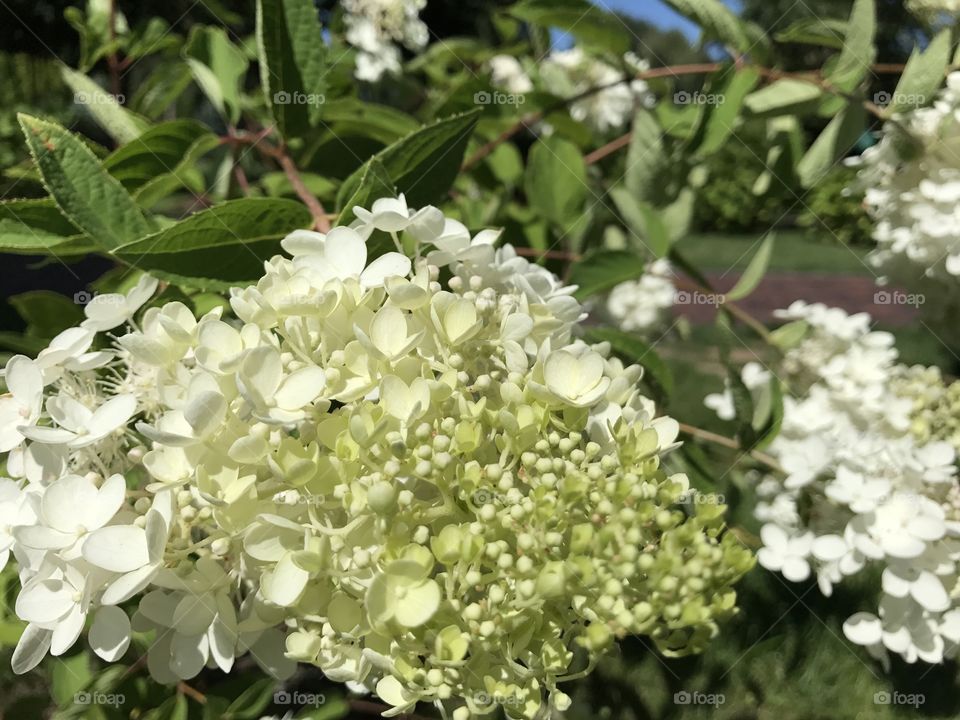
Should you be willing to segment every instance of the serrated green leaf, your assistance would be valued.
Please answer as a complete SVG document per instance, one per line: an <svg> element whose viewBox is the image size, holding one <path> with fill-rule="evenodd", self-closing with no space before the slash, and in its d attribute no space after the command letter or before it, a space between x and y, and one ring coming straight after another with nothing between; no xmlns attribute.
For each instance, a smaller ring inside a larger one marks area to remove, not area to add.
<svg viewBox="0 0 960 720"><path fill-rule="evenodd" d="M257 0L256 11L257 41L263 90L272 114L282 135L286 137L294 137L304 134L319 116L324 99L325 47L322 36L322 29L313 0Z"/></svg>
<svg viewBox="0 0 960 720"><path fill-rule="evenodd" d="M655 116L647 110L641 109L634 115L631 139L626 158L626 171L624 183L629 192L638 199L648 200L655 195L654 190L665 160L662 132L661 128Z"/></svg>
<svg viewBox="0 0 960 720"><path fill-rule="evenodd" d="M86 75L75 71L64 65L61 70L62 78L74 94L74 102L87 109L96 122L119 144L127 143L138 137L150 125L147 121L137 116L119 104L118 99L102 88Z"/></svg>
<svg viewBox="0 0 960 720"><path fill-rule="evenodd" d="M638 252L624 251L596 250L589 253L573 266L570 278L570 283L579 286L575 296L581 300L603 292L625 281L635 279L641 276L646 266L646 261Z"/></svg>
<svg viewBox="0 0 960 720"><path fill-rule="evenodd" d="M804 105L818 100L823 97L823 90L811 82L789 78L785 78L777 81L748 95L745 100L745 107L755 115L778 113L788 113L796 110Z"/></svg>
<svg viewBox="0 0 960 720"><path fill-rule="evenodd" d="M914 49L901 76L888 107L888 112L898 112L929 104L937 90L941 85L950 60L952 39L950 30L946 29L938 33L923 52L918 48Z"/></svg>
<svg viewBox="0 0 960 720"><path fill-rule="evenodd" d="M857 88L867 75L876 56L876 50L874 43L876 32L876 13L875 0L855 0L848 23L842 50L827 78L832 85L845 92L851 92Z"/></svg>
<svg viewBox="0 0 960 720"><path fill-rule="evenodd" d="M586 167L580 150L573 144L556 136L540 139L533 145L529 154L525 178L525 189L528 202L546 219L558 226L565 226L581 214L589 192L586 179Z"/></svg>
<svg viewBox="0 0 960 720"><path fill-rule="evenodd" d="M244 198L223 203L197 213L167 228L117 248L114 254L124 262L162 278L174 280L199 289L225 289L237 284L252 282L262 274L264 261L279 251L279 240L294 229L310 227L312 220L310 213L302 203L280 198Z"/></svg>
<svg viewBox="0 0 960 720"><path fill-rule="evenodd" d="M151 226L129 194L118 181L107 173L89 148L77 137L59 125L20 113L18 117L32 155L40 171L45 186L66 218L104 249L111 250L134 238L148 234L151 230Z"/></svg>
<svg viewBox="0 0 960 720"><path fill-rule="evenodd" d="M775 242L775 236L772 232L763 241L760 247L751 259L747 267L733 288L725 294L726 300L735 301L742 299L752 293L760 283L767 270Z"/></svg>
<svg viewBox="0 0 960 720"><path fill-rule="evenodd" d="M616 353L642 366L657 386L668 396L673 392L674 383L672 374L669 367L647 343L634 336L613 328L602 327L590 329L587 333L588 340L592 342L608 342Z"/></svg>
<svg viewBox="0 0 960 720"><path fill-rule="evenodd" d="M696 154L701 157L709 155L721 149L734 131L746 98L759 81L759 73L751 68L732 71L729 78L715 91L709 93L721 99L719 103L709 108L708 113L703 124L702 135Z"/></svg>
<svg viewBox="0 0 960 720"><path fill-rule="evenodd" d="M355 218L353 208L358 206L369 209L375 200L384 197L393 197L396 193L395 187L381 161L375 157L365 165L365 170L355 193L345 204L337 220L337 225L349 225Z"/></svg>
<svg viewBox="0 0 960 720"><path fill-rule="evenodd" d="M213 105L224 118L235 124L239 119L241 108L241 84L247 70L248 62L246 55L230 41L225 30L219 27L197 26L192 31L183 52L186 61L196 82Z"/></svg>
<svg viewBox="0 0 960 720"><path fill-rule="evenodd" d="M523 0L509 9L510 14L519 19L547 28L555 28L568 33L583 44L590 45L618 54L622 54L630 49L630 35L625 25L613 15L584 0Z"/></svg>
<svg viewBox="0 0 960 720"><path fill-rule="evenodd" d="M103 167L123 184L144 207L152 206L158 200L188 182L188 171L200 156L219 145L219 140L208 128L192 120L175 120L153 127L131 143L120 148L104 160Z"/></svg>
<svg viewBox="0 0 960 720"><path fill-rule="evenodd" d="M840 158L844 157L856 144L865 128L865 110L860 104L850 104L830 122L797 165L797 173L804 188L810 188L824 176Z"/></svg>
<svg viewBox="0 0 960 720"><path fill-rule="evenodd" d="M441 120L418 130L392 144L375 155L395 184L398 192L403 192L411 206L416 207L439 202L450 188L458 173L468 141L476 125L480 111L475 110L468 113ZM337 206L341 211L355 193L366 170L364 165L345 180L338 193Z"/></svg>

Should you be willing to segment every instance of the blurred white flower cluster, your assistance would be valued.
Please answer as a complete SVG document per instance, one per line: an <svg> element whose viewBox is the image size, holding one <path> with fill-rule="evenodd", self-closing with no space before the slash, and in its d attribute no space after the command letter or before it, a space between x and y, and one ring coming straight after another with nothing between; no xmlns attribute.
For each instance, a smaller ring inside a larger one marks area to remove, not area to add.
<svg viewBox="0 0 960 720"><path fill-rule="evenodd" d="M419 13L426 5L426 0L344 0L342 4L345 14L346 40L358 50L355 75L360 80L375 82L384 74L399 74L401 70L401 52L399 44L411 50L421 50L427 43L429 38L427 26L419 19Z"/></svg>
<svg viewBox="0 0 960 720"><path fill-rule="evenodd" d="M524 94L532 91L534 86L530 77L524 69L520 61L513 56L500 54L490 58L489 63L491 74L491 82L496 87L513 94Z"/></svg>
<svg viewBox="0 0 960 720"><path fill-rule="evenodd" d="M535 718L570 705L558 683L589 670L617 637L645 633L670 655L701 650L736 606L733 584L753 563L749 553L723 530L723 507L709 502L684 512L687 477L665 473L660 456L677 445L678 423L661 416L636 387L642 370L609 357L610 348L573 339L583 308L554 275L495 243L497 232L472 233L433 207L412 212L401 197L354 209L355 223L323 234L302 230L289 234L257 285L231 291L232 319L219 308L199 318L177 300L138 312L157 286L147 277L127 295L103 296L87 307L86 325L66 331L35 359L17 356L6 365L7 394L0 399L0 437L11 477L0 484L0 558L16 557L22 584L15 612L29 623L12 659L19 674L72 647L91 618L87 639L101 658L118 660L134 638L149 646L149 672L162 683L191 678L207 666L227 670L245 652L279 678L292 672L295 661L316 664L333 680L362 683L402 714L422 700L450 709L457 720L505 707L513 718ZM417 248L414 257L391 251L369 262L367 242Z"/></svg>
<svg viewBox="0 0 960 720"><path fill-rule="evenodd" d="M960 73L950 73L946 85L932 105L898 115L895 122L888 122L879 143L866 151L856 163L860 168L857 185L865 190L865 203L875 223L873 236L878 245L869 260L895 283L927 293L944 301L960 302L960 203ZM940 308L945 303L939 302L930 305Z"/></svg>
<svg viewBox="0 0 960 720"><path fill-rule="evenodd" d="M960 15L960 0L907 0L907 10L922 18L934 21L939 21L945 19L945 17Z"/></svg>
<svg viewBox="0 0 960 720"><path fill-rule="evenodd" d="M881 598L876 612L857 612L843 626L846 636L886 663L888 651L908 661L938 662L955 653L960 642L960 609L956 589L960 557L960 494L957 490L954 446L911 433L915 412L925 404L914 396L921 391L915 375L911 392L899 379L908 370L897 362L897 353L889 334L870 331L870 318L864 314L850 316L839 309L799 302L778 314L791 322L796 341L775 371L791 393L785 398L782 431L767 450L779 462L784 474L770 474L759 483L756 516L763 522L759 563L797 583L815 573L822 593L830 596L834 585L872 565L882 567Z"/></svg>
<svg viewBox="0 0 960 720"><path fill-rule="evenodd" d="M649 264L642 275L637 279L621 283L613 288L606 300L606 311L618 326L626 332L648 334L662 326L676 300L676 288L674 284L674 274L668 260L660 259Z"/></svg>
<svg viewBox="0 0 960 720"><path fill-rule="evenodd" d="M547 90L558 97L570 98L600 87L605 89L590 93L573 103L570 108L571 116L576 120L584 122L600 132L604 132L621 128L631 120L638 107L650 104L654 99L646 82L639 79L623 82L624 73L599 59L583 52L581 48L575 47L568 50L554 51L541 63L540 72ZM624 60L633 73L648 69L648 64L631 55Z"/></svg>

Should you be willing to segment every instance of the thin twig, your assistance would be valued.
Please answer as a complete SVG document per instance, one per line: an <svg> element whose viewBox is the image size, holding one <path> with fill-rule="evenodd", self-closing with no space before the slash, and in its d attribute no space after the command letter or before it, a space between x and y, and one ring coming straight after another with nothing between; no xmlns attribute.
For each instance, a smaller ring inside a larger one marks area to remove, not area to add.
<svg viewBox="0 0 960 720"><path fill-rule="evenodd" d="M107 62L111 85L111 91L114 96L118 98L118 103L121 92L121 87L119 62L116 51L116 26L117 0L110 0L109 5L108 28L111 47L111 51L107 58Z"/></svg>
<svg viewBox="0 0 960 720"><path fill-rule="evenodd" d="M309 209L314 221L314 227L321 232L328 232L331 227L330 220L331 216L326 213L321 202L307 188L294 162L286 150L285 145L273 145L265 140L272 128L265 128L259 132L254 134L230 132L227 136L221 138L221 142L235 145L240 144L249 145L256 148L261 154L276 161L284 172L298 197Z"/></svg>
<svg viewBox="0 0 960 720"><path fill-rule="evenodd" d="M181 680L177 685L178 692L191 698L204 706L207 702L207 697L201 692Z"/></svg>
<svg viewBox="0 0 960 720"><path fill-rule="evenodd" d="M787 474L777 460L772 456L761 451L746 449L737 440L687 424L679 423L681 433L737 451L742 452L758 462L781 474Z"/></svg>
<svg viewBox="0 0 960 720"><path fill-rule="evenodd" d="M590 165L598 162L609 155L630 144L632 137L632 132L628 132L598 149L583 157L585 164Z"/></svg>

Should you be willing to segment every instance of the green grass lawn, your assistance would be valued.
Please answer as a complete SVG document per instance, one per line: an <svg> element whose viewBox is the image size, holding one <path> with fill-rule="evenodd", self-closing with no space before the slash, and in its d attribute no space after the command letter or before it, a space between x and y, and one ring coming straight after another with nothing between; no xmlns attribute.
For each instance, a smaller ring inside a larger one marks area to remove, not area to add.
<svg viewBox="0 0 960 720"><path fill-rule="evenodd" d="M832 238L816 238L801 230L785 230L777 232L777 238L770 264L770 271L784 271L863 274L869 274L864 260L870 249L862 247L845 247ZM695 267L702 270L719 269L726 270L735 268L742 270L759 247L760 235L693 234L679 241L676 247Z"/></svg>

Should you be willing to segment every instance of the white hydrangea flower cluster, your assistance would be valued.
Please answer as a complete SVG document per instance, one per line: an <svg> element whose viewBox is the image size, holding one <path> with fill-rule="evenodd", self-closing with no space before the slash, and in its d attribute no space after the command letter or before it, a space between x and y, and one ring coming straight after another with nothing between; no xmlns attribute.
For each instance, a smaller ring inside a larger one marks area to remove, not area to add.
<svg viewBox="0 0 960 720"><path fill-rule="evenodd" d="M644 272L638 279L624 282L614 287L607 297L605 309L607 313L623 331L645 334L649 333L662 326L669 312L676 300L676 288L674 284L674 273L668 260L658 259L647 266Z"/></svg>
<svg viewBox="0 0 960 720"><path fill-rule="evenodd" d="M573 119L586 123L601 133L621 128L631 120L638 107L650 104L654 99L647 83L639 79L621 83L624 73L599 59L587 54L578 46L571 49L551 52L541 65L541 75L547 88L551 93L563 97L573 97L597 87L610 86L598 92L591 93L571 105L570 112ZM647 63L638 59L631 54L626 60L633 70L637 72L650 68Z"/></svg>
<svg viewBox="0 0 960 720"><path fill-rule="evenodd" d="M660 456L675 446L679 427L636 388L642 369L610 358L608 345L589 346L574 337L583 308L552 273L495 244L497 232L471 233L434 207L411 212L402 196L354 209L357 221L324 234L301 230L289 234L257 285L231 291L232 320L220 308L198 318L180 301L152 307L133 319L156 285L148 278L127 295L103 299L87 307L88 323L111 334L97 343L93 326L69 329L34 360L18 355L5 367L9 394L0 399L1 435L11 477L0 484L0 552L18 560L22 586L15 610L29 624L12 658L18 673L69 649L92 616L88 640L100 657L116 661L138 632L150 643L148 670L162 683L193 677L205 667L227 669L246 651L277 677L292 673L295 661L316 664L333 680L364 684L401 714L420 701L434 702L462 720L503 707L511 718L543 717L571 702L557 684L588 672L616 639L630 633L648 634L667 654L701 650L736 606L732 584L753 565L749 552L723 530L723 507L706 503L685 511L686 476L666 474ZM389 252L368 263L368 242L392 241L413 253Z"/></svg>
<svg viewBox="0 0 960 720"><path fill-rule="evenodd" d="M873 564L883 568L878 612L857 612L843 625L846 636L886 663L889 651L909 661L939 662L956 652L960 638L960 606L957 580L960 573L960 504L958 500L954 447L943 441L920 442L910 431L915 405L913 398L898 396L895 380L904 371L888 333L872 332L867 314L849 315L839 309L799 302L778 314L805 331L801 340L787 352L777 372L792 394L785 398L782 431L767 450L783 468L784 476L767 475L757 487L761 499L755 514L763 522L759 563L796 583L816 574L821 591L829 597L835 584Z"/></svg>
<svg viewBox="0 0 960 720"><path fill-rule="evenodd" d="M401 70L401 51L398 45L402 45L415 52L426 46L429 38L428 27L419 19L419 14L426 5L426 0L344 0L342 4L345 14L346 38L349 43L358 49L355 76L360 80L375 82L385 74L399 74Z"/></svg>
<svg viewBox="0 0 960 720"><path fill-rule="evenodd" d="M491 81L494 86L512 94L521 95L531 92L535 86L520 61L509 55L498 54L492 57L488 62L491 74Z"/></svg>
<svg viewBox="0 0 960 720"><path fill-rule="evenodd" d="M946 86L933 104L898 116L895 122L886 124L881 142L864 152L856 164L861 167L857 184L865 190L865 203L875 223L873 236L878 245L869 260L895 283L938 298L938 303L927 304L941 306L940 297L955 304L960 302L960 214L957 208L960 200L960 72L948 75Z"/></svg>

